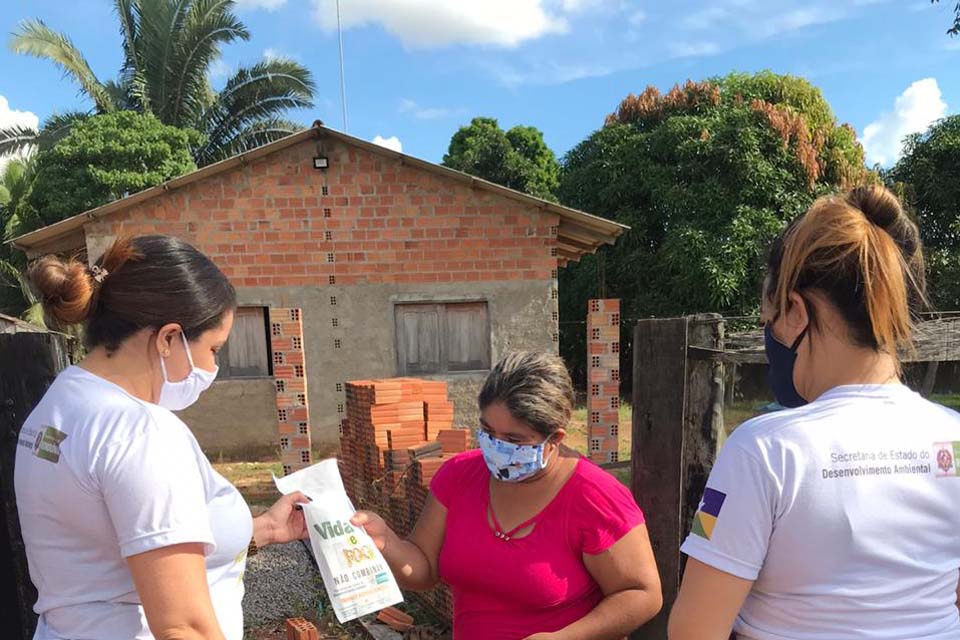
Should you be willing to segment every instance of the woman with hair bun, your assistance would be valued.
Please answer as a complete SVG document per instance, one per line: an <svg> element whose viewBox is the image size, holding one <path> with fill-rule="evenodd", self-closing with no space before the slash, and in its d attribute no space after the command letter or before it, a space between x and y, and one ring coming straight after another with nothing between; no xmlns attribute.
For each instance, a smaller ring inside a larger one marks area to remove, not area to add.
<svg viewBox="0 0 960 640"><path fill-rule="evenodd" d="M816 201L806 213L789 225L770 250L761 311L772 392L785 410L755 418L738 427L720 451L683 550L689 557L680 593L670 617L669 636L672 640L727 640L732 630L738 639L767 640L957 640L960 636L960 616L956 605L960 560L960 467L955 458L960 446L960 415L926 400L903 385L897 351L910 347L912 319L925 298L924 269L918 230L889 191L874 185Z"/></svg>
<svg viewBox="0 0 960 640"><path fill-rule="evenodd" d="M91 268L78 261L47 256L34 264L29 274L49 314L65 324L84 323L88 357L60 373L21 429L15 467L15 492L31 578L38 590L36 640L75 639L242 640L242 580L248 549L307 537L303 515L296 505L309 499L299 492L281 498L267 513L254 519L238 491L213 469L186 425L172 413L190 406L217 376L216 354L230 334L237 297L231 284L211 260L185 242L166 235L117 240Z"/></svg>

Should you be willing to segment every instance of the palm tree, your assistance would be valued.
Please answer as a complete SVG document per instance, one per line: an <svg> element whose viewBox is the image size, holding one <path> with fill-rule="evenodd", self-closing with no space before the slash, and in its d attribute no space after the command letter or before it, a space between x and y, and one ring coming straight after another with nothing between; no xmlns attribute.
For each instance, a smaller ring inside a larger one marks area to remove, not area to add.
<svg viewBox="0 0 960 640"><path fill-rule="evenodd" d="M21 315L30 322L43 326L43 315L39 302L29 286L23 272L25 260L21 253L13 251L2 242L16 236L22 230L23 220L27 210L26 203L32 187L34 176L32 159L11 159L0 173L0 312L15 316Z"/></svg>
<svg viewBox="0 0 960 640"><path fill-rule="evenodd" d="M311 107L315 87L309 70L289 59L272 58L238 70L221 91L214 91L207 78L211 65L219 59L221 46L239 40L249 40L249 32L233 13L234 0L113 0L122 36L123 61L117 79L105 82L98 79L80 51L66 35L54 31L38 19L22 23L9 43L13 51L51 60L79 85L81 91L92 101L97 114L125 108L155 114L164 124L198 130L206 141L193 152L199 167L275 140L303 128L284 117L288 110ZM39 131L22 127L0 128L0 155L27 148L48 148L68 130L70 125L89 114L69 113L47 120Z"/></svg>

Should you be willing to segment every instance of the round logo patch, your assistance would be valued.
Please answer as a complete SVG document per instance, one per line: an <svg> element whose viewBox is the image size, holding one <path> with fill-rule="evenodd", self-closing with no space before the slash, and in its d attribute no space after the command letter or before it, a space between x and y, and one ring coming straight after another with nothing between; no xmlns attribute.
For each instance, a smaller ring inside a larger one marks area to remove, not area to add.
<svg viewBox="0 0 960 640"><path fill-rule="evenodd" d="M937 465L942 471L947 472L953 469L953 456L950 450L942 447L937 454Z"/></svg>

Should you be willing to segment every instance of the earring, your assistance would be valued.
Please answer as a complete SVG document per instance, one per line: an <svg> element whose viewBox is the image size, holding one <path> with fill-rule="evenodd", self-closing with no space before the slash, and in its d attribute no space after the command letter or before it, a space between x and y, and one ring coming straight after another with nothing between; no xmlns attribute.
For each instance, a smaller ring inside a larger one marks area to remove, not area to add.
<svg viewBox="0 0 960 640"><path fill-rule="evenodd" d="M166 348L163 352L163 357L169 357L170 353L171 352L167 349Z"/></svg>

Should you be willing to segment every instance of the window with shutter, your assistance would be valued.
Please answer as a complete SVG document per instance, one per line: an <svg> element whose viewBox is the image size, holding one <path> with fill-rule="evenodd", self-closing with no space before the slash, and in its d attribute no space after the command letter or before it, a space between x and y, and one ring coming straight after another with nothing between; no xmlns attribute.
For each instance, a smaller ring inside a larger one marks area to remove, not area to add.
<svg viewBox="0 0 960 640"><path fill-rule="evenodd" d="M417 375L489 370L490 366L490 329L487 302L468 302L470 303L404 304L395 306L398 372L402 375Z"/></svg>
<svg viewBox="0 0 960 640"><path fill-rule="evenodd" d="M269 335L270 331L265 307L240 307L235 310L234 323L227 341L216 356L219 369L218 379L262 377L272 375L269 356Z"/></svg>

